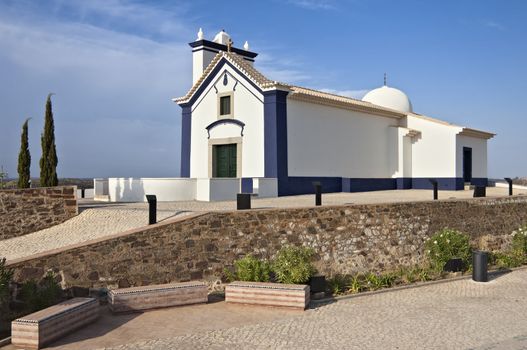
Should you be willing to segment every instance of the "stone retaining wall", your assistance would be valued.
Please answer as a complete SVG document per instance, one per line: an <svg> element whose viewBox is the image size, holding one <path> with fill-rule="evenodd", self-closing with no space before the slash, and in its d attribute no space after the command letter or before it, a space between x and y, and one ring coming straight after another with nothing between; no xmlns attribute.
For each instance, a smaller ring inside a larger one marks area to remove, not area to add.
<svg viewBox="0 0 527 350"><path fill-rule="evenodd" d="M527 220L527 197L520 197L367 205L355 205L311 208L254 210L242 212L219 212L196 215L119 234L108 238L10 263L15 269L15 279L19 281L42 277L49 268L61 275L65 286L95 287L114 286L126 287L168 282L218 278L224 268L249 252L260 257L271 257L284 245L303 245L313 247L316 252L316 265L320 272L328 274L389 270L422 262L424 242L435 232L446 227L458 229L470 234L473 244L484 249L502 249L510 242L510 233Z"/></svg>
<svg viewBox="0 0 527 350"><path fill-rule="evenodd" d="M77 187L71 186L65 186L63 187L41 188L6 190L0 190L0 240L21 236L33 232L59 224L78 214L77 201L75 193Z"/></svg>

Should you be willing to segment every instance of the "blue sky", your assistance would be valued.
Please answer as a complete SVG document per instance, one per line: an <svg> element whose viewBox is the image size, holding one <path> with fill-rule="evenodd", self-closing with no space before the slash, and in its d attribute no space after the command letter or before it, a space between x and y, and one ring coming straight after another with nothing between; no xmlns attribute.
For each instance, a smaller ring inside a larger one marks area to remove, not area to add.
<svg viewBox="0 0 527 350"><path fill-rule="evenodd" d="M499 135L489 143L489 173L490 177L527 176L525 109L527 92L527 2L494 0L388 1L372 0L326 1L322 0L200 1L50 0L46 1L0 0L0 165L15 177L21 125L30 116L30 144L33 160L32 174L38 177L38 160L46 94L53 92L60 177L101 177L116 176L169 177L179 175L180 108L170 99L184 94L191 84L191 51L187 44L195 39L197 30L202 27L208 40L224 27L238 47L248 40L252 50L259 53L255 65L270 78L313 88L329 90L356 97L382 84L384 71L388 73L388 84L408 93L416 112L461 125L495 132Z"/></svg>

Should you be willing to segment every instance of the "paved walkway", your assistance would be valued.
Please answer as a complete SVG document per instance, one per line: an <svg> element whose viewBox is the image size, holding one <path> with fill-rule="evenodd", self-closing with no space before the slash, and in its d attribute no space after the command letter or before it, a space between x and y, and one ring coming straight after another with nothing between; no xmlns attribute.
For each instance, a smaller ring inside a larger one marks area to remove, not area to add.
<svg viewBox="0 0 527 350"><path fill-rule="evenodd" d="M477 283L470 280L460 280L414 288L346 299L302 312L270 308L230 305L223 302L212 304L152 311L140 314L113 317L107 314L96 323L54 344L53 350L106 348L126 350L133 349L473 349L481 350L486 349L518 350L527 348L527 268L499 276L488 283Z"/></svg>
<svg viewBox="0 0 527 350"><path fill-rule="evenodd" d="M0 241L0 256L11 260L67 246L110 235L146 225L148 221L148 203L109 203L80 200L79 209L81 213L77 216L59 225L27 235L7 240ZM362 204L403 202L416 201L426 201L431 199L432 192L428 190L395 190L355 193L335 193L323 195L323 205ZM187 215L193 212L198 212L224 210L236 210L236 201L212 202L184 201L186 202L158 202L158 222L176 216ZM274 198L253 199L252 208L307 207L314 205L314 195L302 195ZM440 191L439 199L466 198L471 198L474 191ZM509 192L506 188L487 188L487 196L504 196ZM527 190L516 190L517 194L527 195Z"/></svg>

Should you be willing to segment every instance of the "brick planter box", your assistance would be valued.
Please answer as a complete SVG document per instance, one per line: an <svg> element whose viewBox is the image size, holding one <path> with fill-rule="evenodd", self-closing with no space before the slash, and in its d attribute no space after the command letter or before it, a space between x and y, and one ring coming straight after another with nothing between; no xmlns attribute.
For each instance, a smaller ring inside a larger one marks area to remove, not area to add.
<svg viewBox="0 0 527 350"><path fill-rule="evenodd" d="M226 302L235 303L284 307L299 309L303 310L306 309L310 301L310 288L306 285L296 285L275 283L253 282L243 282L235 281L226 286L225 291L225 296Z"/></svg>
<svg viewBox="0 0 527 350"><path fill-rule="evenodd" d="M208 288L206 284L202 282L185 282L183 283L177 283L127 288L122 289L110 290L108 294L108 299L110 310L115 313L122 312L130 312L151 309L192 304L201 303L206 303L208 299Z"/></svg>
<svg viewBox="0 0 527 350"><path fill-rule="evenodd" d="M55 305L45 309L18 319L12 322L12 337L11 342L16 348L27 349L39 349L53 341L95 320L99 314L99 305L95 298L75 298Z"/></svg>

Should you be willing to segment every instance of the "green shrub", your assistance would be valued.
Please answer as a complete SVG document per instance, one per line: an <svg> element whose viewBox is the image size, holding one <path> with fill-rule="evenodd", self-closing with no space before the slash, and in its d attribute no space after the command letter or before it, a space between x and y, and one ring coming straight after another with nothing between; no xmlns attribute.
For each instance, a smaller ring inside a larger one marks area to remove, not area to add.
<svg viewBox="0 0 527 350"><path fill-rule="evenodd" d="M348 280L349 280L348 276L338 274L328 279L327 284L329 290L333 295L337 295L342 294L347 291L348 287Z"/></svg>
<svg viewBox="0 0 527 350"><path fill-rule="evenodd" d="M311 276L315 273L315 269L311 262L314 251L310 248L289 246L281 249L277 254L272 264L272 268L276 278L279 282L287 284L300 284L307 283Z"/></svg>
<svg viewBox="0 0 527 350"><path fill-rule="evenodd" d="M7 312L9 308L10 296L10 285L13 275L13 270L6 267L6 259L4 258L0 260L0 314Z"/></svg>
<svg viewBox="0 0 527 350"><path fill-rule="evenodd" d="M509 251L507 252L495 252L490 255L490 264L496 266L500 268L513 268L518 267L524 264L525 260L524 256L517 254L513 251Z"/></svg>
<svg viewBox="0 0 527 350"><path fill-rule="evenodd" d="M511 247L513 251L521 255L526 255L527 253L527 226L523 226L512 232L512 243Z"/></svg>
<svg viewBox="0 0 527 350"><path fill-rule="evenodd" d="M243 281L262 282L266 282L270 280L270 266L267 261L261 260L256 258L251 255L244 256L245 257L234 262L235 271L233 274L230 270L225 270L225 274L228 281L238 280Z"/></svg>
<svg viewBox="0 0 527 350"><path fill-rule="evenodd" d="M45 308L55 304L60 300L62 292L61 288L55 280L55 275L51 272L48 273L39 284L33 280L28 281L22 284L21 291L21 298L28 312L34 312Z"/></svg>
<svg viewBox="0 0 527 350"><path fill-rule="evenodd" d="M437 271L442 271L447 261L453 258L461 258L467 268L470 264L471 258L471 249L469 243L469 236L456 230L448 229L443 229L432 236L427 242L425 247L431 266Z"/></svg>

